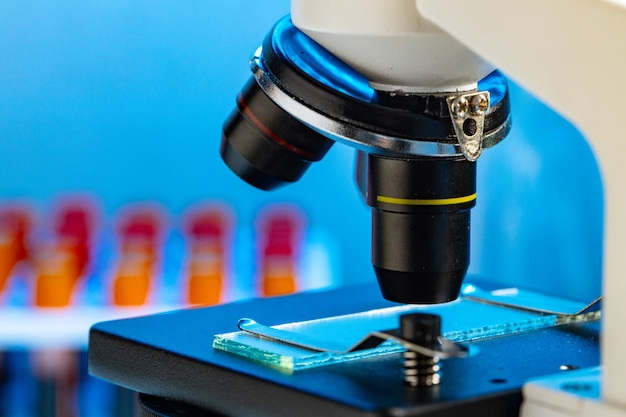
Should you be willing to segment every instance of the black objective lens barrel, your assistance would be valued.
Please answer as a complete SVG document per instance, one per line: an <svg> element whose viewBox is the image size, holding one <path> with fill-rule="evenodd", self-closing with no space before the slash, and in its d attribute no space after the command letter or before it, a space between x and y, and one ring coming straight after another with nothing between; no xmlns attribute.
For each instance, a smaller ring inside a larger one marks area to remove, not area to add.
<svg viewBox="0 0 626 417"><path fill-rule="evenodd" d="M312 163L323 158L334 142L316 132L300 122L270 100L252 77L244 87L237 99L237 106L224 124L220 152L223 159L232 171L251 185L264 190L270 190L289 183L297 182Z"/></svg>
<svg viewBox="0 0 626 417"><path fill-rule="evenodd" d="M457 298L465 275L469 266L470 210L475 204L476 194L476 164L465 159L440 158L400 159L368 155L368 177L367 202L373 208L372 219L372 261L383 297L392 301L404 303L429 304L451 301Z"/></svg>

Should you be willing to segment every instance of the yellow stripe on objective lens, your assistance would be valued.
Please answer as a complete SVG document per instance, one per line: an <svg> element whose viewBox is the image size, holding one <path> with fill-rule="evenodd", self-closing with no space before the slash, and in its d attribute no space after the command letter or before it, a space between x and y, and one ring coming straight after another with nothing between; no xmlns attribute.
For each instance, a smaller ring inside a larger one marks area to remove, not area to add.
<svg viewBox="0 0 626 417"><path fill-rule="evenodd" d="M436 199L412 199L398 198L382 196L377 196L377 202L400 205L429 206L437 206L461 204L470 202L476 199L477 194L476 193L466 196L450 198Z"/></svg>

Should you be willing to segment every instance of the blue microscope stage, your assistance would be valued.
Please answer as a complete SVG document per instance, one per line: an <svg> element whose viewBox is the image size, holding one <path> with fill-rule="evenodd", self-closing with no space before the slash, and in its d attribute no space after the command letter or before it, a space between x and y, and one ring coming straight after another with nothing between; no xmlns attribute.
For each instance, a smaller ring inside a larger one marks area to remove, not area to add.
<svg viewBox="0 0 626 417"><path fill-rule="evenodd" d="M267 325L306 321L400 306L382 299L376 286L370 285L247 301L208 308L201 308L97 324L90 330L89 367L94 375L139 392L143 415L176 416L224 415L231 416L428 416L476 415L503 416L517 415L522 400L521 387L529 379L565 370L599 365L599 326L597 322L570 324L475 341L470 344L470 357L443 360L441 385L426 387L411 387L403 383L402 353L374 355L368 358L288 371L275 369L257 361L214 349L214 335L236 331L239 318L250 317ZM341 338L339 334L323 336Z"/></svg>

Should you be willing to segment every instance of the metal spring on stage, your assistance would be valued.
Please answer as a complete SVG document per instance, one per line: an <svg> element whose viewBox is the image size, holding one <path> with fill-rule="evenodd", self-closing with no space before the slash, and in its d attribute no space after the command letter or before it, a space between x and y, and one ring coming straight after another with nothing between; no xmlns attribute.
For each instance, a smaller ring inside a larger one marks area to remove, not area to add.
<svg viewBox="0 0 626 417"><path fill-rule="evenodd" d="M413 351L406 351L403 353L404 365L404 380L407 385L412 386L429 386L438 385L440 382L440 369L439 358L425 356Z"/></svg>
<svg viewBox="0 0 626 417"><path fill-rule="evenodd" d="M441 320L438 315L421 313L404 314L400 318L400 334L401 338L407 341L431 350L436 349L439 343L438 339L441 334ZM410 350L406 350L403 354L404 363L403 378L406 385L417 387L437 386L440 382L440 369L439 358L430 356Z"/></svg>

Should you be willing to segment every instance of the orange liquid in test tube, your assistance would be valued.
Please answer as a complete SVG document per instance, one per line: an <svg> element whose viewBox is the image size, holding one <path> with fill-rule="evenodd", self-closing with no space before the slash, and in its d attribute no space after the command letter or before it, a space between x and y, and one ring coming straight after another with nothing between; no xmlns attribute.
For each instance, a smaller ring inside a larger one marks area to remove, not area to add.
<svg viewBox="0 0 626 417"><path fill-rule="evenodd" d="M302 220L299 214L290 210L279 210L266 216L259 230L261 232L260 237L260 290L263 296L274 296L291 294L297 291L297 259L300 231Z"/></svg>
<svg viewBox="0 0 626 417"><path fill-rule="evenodd" d="M150 284L152 273L152 260L150 256L140 253L123 254L119 263L113 285L113 304L120 306L140 306L146 304L150 288Z"/></svg>
<svg viewBox="0 0 626 417"><path fill-rule="evenodd" d="M28 252L26 246L26 236L30 228L30 219L28 214L25 210L13 208L14 209L6 209L0 213L0 292L2 292L8 281L16 265L20 261L25 260L28 256Z"/></svg>
<svg viewBox="0 0 626 417"><path fill-rule="evenodd" d="M73 292L79 277L77 261L74 254L58 247L54 247L41 254L36 262L35 304L40 307L65 307L70 305Z"/></svg>
<svg viewBox="0 0 626 417"><path fill-rule="evenodd" d="M190 214L187 224L186 231L190 247L187 271L187 300L189 304L215 305L222 301L224 288L224 282L227 234L231 221L229 214L219 207L204 207Z"/></svg>
<svg viewBox="0 0 626 417"><path fill-rule="evenodd" d="M157 249L160 239L162 223L161 215L155 207L137 207L125 215L121 222L119 231L120 241L120 257L113 283L113 304L120 306L138 306L145 305L148 301L152 283L154 267L157 261Z"/></svg>
<svg viewBox="0 0 626 417"><path fill-rule="evenodd" d="M0 232L0 292L2 292L10 276L16 263L17 249L15 242L9 234Z"/></svg>
<svg viewBox="0 0 626 417"><path fill-rule="evenodd" d="M217 304L221 301L222 287L222 276L223 266L221 258L214 254L193 254L189 264L189 269L188 274L189 278L188 285L188 302L192 304L213 305Z"/></svg>
<svg viewBox="0 0 626 417"><path fill-rule="evenodd" d="M291 257L285 256L275 256L275 255L265 259L262 268L262 292L264 296L274 296L290 294L296 292L296 285L295 262Z"/></svg>

